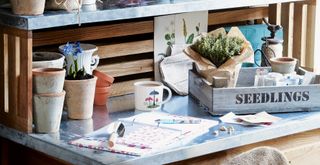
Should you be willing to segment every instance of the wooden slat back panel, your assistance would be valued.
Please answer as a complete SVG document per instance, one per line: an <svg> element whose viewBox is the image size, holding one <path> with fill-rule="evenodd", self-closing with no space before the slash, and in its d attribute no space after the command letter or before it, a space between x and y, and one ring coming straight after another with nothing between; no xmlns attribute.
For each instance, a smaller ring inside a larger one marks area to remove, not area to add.
<svg viewBox="0 0 320 165"><path fill-rule="evenodd" d="M279 25L281 24L281 3L276 3L278 4L273 4L269 5L269 9L268 11L269 17L268 15L269 21L268 19L269 23Z"/></svg>
<svg viewBox="0 0 320 165"><path fill-rule="evenodd" d="M298 59L300 61L300 65L304 67L306 66L306 48L307 22L307 4L297 3L294 6L294 17L293 36L293 51L292 49L293 54L292 54L294 58Z"/></svg>
<svg viewBox="0 0 320 165"><path fill-rule="evenodd" d="M32 63L32 45L31 32L14 29L11 32L10 29L6 27L1 27L0 50L0 63L1 67L0 76L1 77L0 82L0 102L1 106L0 113L0 122L5 125L19 130L28 133L32 131ZM25 42L26 39L29 42Z"/></svg>
<svg viewBox="0 0 320 165"><path fill-rule="evenodd" d="M59 30L40 32L35 32L33 36L33 42L34 46L41 46L45 45L65 43L69 41L81 41L101 39L124 36L151 33L153 32L153 21L138 21L140 22L118 23L98 26L86 27L81 27L64 30Z"/></svg>
<svg viewBox="0 0 320 165"><path fill-rule="evenodd" d="M98 54L100 58L109 58L125 56L129 55L133 55L143 53L148 53L153 52L153 40L151 39L148 40L136 41L120 43L116 44L104 45L98 47Z"/></svg>
<svg viewBox="0 0 320 165"><path fill-rule="evenodd" d="M283 46L283 56L288 57L292 57L292 52L293 34L293 17L294 11L293 13L294 8L294 4L292 3L283 3L281 7L281 24L283 27L283 37L284 41Z"/></svg>
<svg viewBox="0 0 320 165"><path fill-rule="evenodd" d="M134 91L134 86L132 85L136 82L141 81L150 81L154 79L152 78L140 78L142 79L137 79L133 80L125 81L117 83L115 83L112 87L111 92L111 96L119 96L123 95L130 94Z"/></svg>
<svg viewBox="0 0 320 165"><path fill-rule="evenodd" d="M315 72L319 73L320 71L320 47L319 49L320 42L319 40L320 36L320 32L319 28L320 20L319 22L320 16L320 2L318 1L319 2L315 2L312 4L308 5L307 12L307 37L306 42L307 40L306 46L307 44L306 51L306 55L307 53L306 60L306 67L309 68L313 68Z"/></svg>
<svg viewBox="0 0 320 165"><path fill-rule="evenodd" d="M142 73L152 72L153 70L153 59L144 59L142 60L132 61L126 62L122 62L113 64L103 65L98 67L98 71L99 70L110 75L114 77L126 76L131 75Z"/></svg>
<svg viewBox="0 0 320 165"><path fill-rule="evenodd" d="M124 88L125 84L133 84L130 82L142 79L153 79L153 56L153 24L153 20L147 19L142 19L123 22L116 21L105 25L96 25L85 27L79 27L71 29L67 29L43 31L36 31L33 33L34 39L33 45L36 51L57 51L58 45L63 44L69 41L80 41L84 43L91 43L98 46L98 50L96 53L100 58L100 63L97 69L103 72L115 77L115 81L113 85L113 91L112 96L117 96L132 93L132 88ZM118 88L120 84L123 88Z"/></svg>
<svg viewBox="0 0 320 165"><path fill-rule="evenodd" d="M260 19L268 16L268 7L257 7L255 8L247 8L239 9L224 11L215 12L209 13L208 18L208 23L209 27L211 25L224 24L229 23L238 22L250 20Z"/></svg>

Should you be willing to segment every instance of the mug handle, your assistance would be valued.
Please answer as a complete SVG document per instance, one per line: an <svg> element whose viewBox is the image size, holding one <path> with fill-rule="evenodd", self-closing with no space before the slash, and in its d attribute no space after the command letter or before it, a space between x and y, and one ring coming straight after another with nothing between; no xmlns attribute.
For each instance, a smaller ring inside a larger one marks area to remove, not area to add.
<svg viewBox="0 0 320 165"><path fill-rule="evenodd" d="M99 59L100 59L98 55L94 55L96 56L92 56L91 60L90 69L92 70L96 69L99 63Z"/></svg>
<svg viewBox="0 0 320 165"><path fill-rule="evenodd" d="M164 104L170 100L172 96L172 92L171 91L168 87L164 86L164 90L167 90L168 91L168 95L166 99L164 101L163 100L161 104Z"/></svg>

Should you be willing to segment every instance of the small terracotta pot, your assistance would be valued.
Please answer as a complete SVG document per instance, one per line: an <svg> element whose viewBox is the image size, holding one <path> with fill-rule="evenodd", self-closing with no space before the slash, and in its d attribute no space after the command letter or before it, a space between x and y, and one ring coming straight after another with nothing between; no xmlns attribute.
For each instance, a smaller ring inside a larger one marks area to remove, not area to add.
<svg viewBox="0 0 320 165"><path fill-rule="evenodd" d="M110 96L111 90L111 86L106 86L108 87L96 87L95 95L94 104L97 105L106 105L108 98L109 94Z"/></svg>
<svg viewBox="0 0 320 165"><path fill-rule="evenodd" d="M297 60L295 58L285 57L275 57L270 59L271 67L273 72L279 72L277 73L287 74L291 73L295 71L296 63L297 65Z"/></svg>
<svg viewBox="0 0 320 165"><path fill-rule="evenodd" d="M98 78L96 86L99 87L107 87L111 85L113 83L114 79L113 77L109 75L104 73L97 70L95 70L93 71L93 75L94 75Z"/></svg>
<svg viewBox="0 0 320 165"><path fill-rule="evenodd" d="M46 94L35 94L33 97L33 119L35 126L35 128L36 132L45 133L52 133L57 132L59 131L62 113L64 100L65 98L65 91L64 91L60 93Z"/></svg>
<svg viewBox="0 0 320 165"><path fill-rule="evenodd" d="M10 0L11 2L12 10L14 14L23 15L39 15L43 14L45 6L45 4L46 0Z"/></svg>
<svg viewBox="0 0 320 165"><path fill-rule="evenodd" d="M61 93L63 89L64 82L65 76L65 71L64 69L56 68L34 68L36 69L32 69L33 81L33 92L37 94L50 93Z"/></svg>
<svg viewBox="0 0 320 165"><path fill-rule="evenodd" d="M74 119L87 119L92 118L95 92L96 81L97 79L95 76L94 78L82 80L65 80L64 89L66 92L66 103L68 115L69 118Z"/></svg>
<svg viewBox="0 0 320 165"><path fill-rule="evenodd" d="M35 68L63 68L64 60L65 59L64 55L60 54L61 53L49 52L34 52L33 55L32 67Z"/></svg>

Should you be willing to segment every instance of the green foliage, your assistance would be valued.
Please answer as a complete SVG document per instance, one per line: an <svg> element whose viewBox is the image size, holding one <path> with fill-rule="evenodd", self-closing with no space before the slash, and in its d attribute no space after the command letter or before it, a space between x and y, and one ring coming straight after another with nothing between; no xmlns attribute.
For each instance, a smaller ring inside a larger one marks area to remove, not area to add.
<svg viewBox="0 0 320 165"><path fill-rule="evenodd" d="M70 65L69 71L66 77L67 80L80 80L93 78L93 76L86 73L85 69L84 68L83 66L80 70L78 66L77 60L74 60L73 64ZM73 70L73 65L75 65L75 66Z"/></svg>
<svg viewBox="0 0 320 165"><path fill-rule="evenodd" d="M221 34L216 37L210 36L208 36L204 37L194 43L191 47L194 51L198 52L200 55L209 60L218 67L224 63L233 56L238 55L241 53L242 45L244 41L242 39L235 37L230 37L224 36Z"/></svg>
<svg viewBox="0 0 320 165"><path fill-rule="evenodd" d="M170 33L172 34L168 33L166 34L165 35L165 40L167 41L167 45L171 47L174 43L175 35L174 33Z"/></svg>
<svg viewBox="0 0 320 165"><path fill-rule="evenodd" d="M193 34L189 35L188 40L187 38L186 44L192 44L194 38L194 34L192 33Z"/></svg>

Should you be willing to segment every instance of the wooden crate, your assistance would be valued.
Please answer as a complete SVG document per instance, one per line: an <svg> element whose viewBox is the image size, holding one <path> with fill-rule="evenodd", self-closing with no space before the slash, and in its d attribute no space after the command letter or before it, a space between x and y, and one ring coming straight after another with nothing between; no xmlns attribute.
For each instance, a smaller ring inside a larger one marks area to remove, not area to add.
<svg viewBox="0 0 320 165"><path fill-rule="evenodd" d="M222 115L231 112L238 114L250 114L265 111L271 113L302 111L309 111L315 108L320 108L320 104L319 100L320 96L320 83L319 81L320 75L314 75L315 83L317 84L293 86L277 86L255 87L253 86L255 73L257 68L243 68L240 70L237 87L231 88L212 88L209 83L200 76L194 69L189 72L189 94L193 96L204 108L205 110L214 115ZM306 70L298 70L301 75L305 74Z"/></svg>

